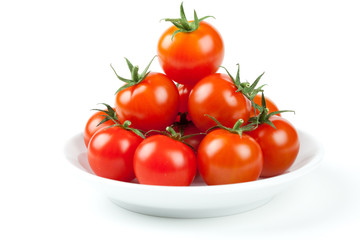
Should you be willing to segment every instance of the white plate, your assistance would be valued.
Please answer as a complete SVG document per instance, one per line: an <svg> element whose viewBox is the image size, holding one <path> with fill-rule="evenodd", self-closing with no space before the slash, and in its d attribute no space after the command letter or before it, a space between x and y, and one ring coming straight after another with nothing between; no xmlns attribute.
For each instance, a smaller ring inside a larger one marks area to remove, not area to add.
<svg viewBox="0 0 360 240"><path fill-rule="evenodd" d="M254 209L267 203L280 192L287 188L291 183L313 170L321 161L323 154L323 149L321 144L312 136L302 131L298 131L300 142L300 152L293 166L285 173L279 176L244 183L212 186L206 186L200 177L197 177L194 182L190 187L175 187L142 185L135 182L129 183L112 180L96 176L90 168L87 159L87 150L83 142L83 134L78 134L73 137L66 143L65 150L65 156L77 174L89 181L96 187L107 195L109 199L121 207L131 211L149 215L180 218L198 218L224 216L243 212Z"/></svg>

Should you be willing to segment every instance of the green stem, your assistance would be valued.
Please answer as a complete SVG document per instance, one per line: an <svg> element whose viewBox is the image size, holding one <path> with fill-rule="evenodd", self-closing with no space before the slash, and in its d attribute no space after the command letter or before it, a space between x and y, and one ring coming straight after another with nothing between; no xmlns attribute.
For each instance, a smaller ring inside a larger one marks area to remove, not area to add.
<svg viewBox="0 0 360 240"><path fill-rule="evenodd" d="M244 122L242 119L239 119L235 124L233 127L234 132L235 131L239 131L241 126Z"/></svg>
<svg viewBox="0 0 360 240"><path fill-rule="evenodd" d="M177 138L179 137L179 135L172 127L168 126L167 128L166 126L166 131L168 131L172 137Z"/></svg>
<svg viewBox="0 0 360 240"><path fill-rule="evenodd" d="M138 74L139 68L140 67L136 66L134 67L133 68L131 73L131 77L133 81L137 83L139 80L139 76Z"/></svg>
<svg viewBox="0 0 360 240"><path fill-rule="evenodd" d="M126 120L123 124L124 129L125 128L128 128L131 124L132 123L128 120Z"/></svg>

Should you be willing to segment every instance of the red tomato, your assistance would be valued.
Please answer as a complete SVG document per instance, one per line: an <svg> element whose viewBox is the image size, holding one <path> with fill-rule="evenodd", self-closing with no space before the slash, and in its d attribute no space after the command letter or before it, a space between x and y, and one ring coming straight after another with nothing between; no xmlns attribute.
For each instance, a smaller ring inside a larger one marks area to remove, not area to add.
<svg viewBox="0 0 360 240"><path fill-rule="evenodd" d="M196 158L192 149L181 142L162 135L154 135L144 140L138 147L134 156L134 168L136 177L141 184L172 186L189 186L192 182L196 173Z"/></svg>
<svg viewBox="0 0 360 240"><path fill-rule="evenodd" d="M189 95L192 89L190 86L186 85L179 84L178 86L178 90L180 98L179 109L179 114L176 119L176 122L179 122L181 117L181 114L186 114L186 119L187 121L191 121L191 119L188 113L188 101Z"/></svg>
<svg viewBox="0 0 360 240"><path fill-rule="evenodd" d="M179 93L174 83L165 75L161 73L150 73L146 78L139 83L133 86L131 86L120 91L116 94L115 101L115 110L121 123L127 120L131 121L133 127L145 131L154 130L163 130L174 122L177 116L179 107Z"/></svg>
<svg viewBox="0 0 360 240"><path fill-rule="evenodd" d="M91 168L96 175L106 178L128 182L134 179L133 161L133 157L136 149L143 139L131 131L126 130L120 127L116 126L114 127L104 128L96 132L91 139L88 146L88 160Z"/></svg>
<svg viewBox="0 0 360 240"><path fill-rule="evenodd" d="M179 112L182 113L187 113L188 111L188 100L190 93L192 89L193 88L187 85L182 85L181 83L178 87L179 97L180 95L180 101Z"/></svg>
<svg viewBox="0 0 360 240"><path fill-rule="evenodd" d="M197 128L204 132L210 128L216 125L214 121L204 115L207 114L215 118L226 127L232 127L236 123L238 119L243 119L245 124L247 122L250 116L251 104L250 100L245 97L241 92L236 92L237 88L228 75L217 73L206 77L196 84L190 94L188 102L188 106L190 117Z"/></svg>
<svg viewBox="0 0 360 240"><path fill-rule="evenodd" d="M266 106L269 110L269 113L277 111L279 111L279 110L275 103L269 98L265 96ZM260 106L261 106L262 98L261 94L259 94L254 97L253 101ZM251 111L250 115L251 117L255 116L254 108L252 108ZM259 110L256 111L257 115L259 114ZM279 114L277 114L275 115L281 116L280 112Z"/></svg>
<svg viewBox="0 0 360 240"><path fill-rule="evenodd" d="M104 113L99 111L100 112L97 112L90 117L86 124L84 132L84 141L87 148L88 146L88 144L91 138L95 133L97 131L105 127L108 127L114 124L114 122L110 120L107 121L98 126L97 125L105 118L104 116L105 114Z"/></svg>
<svg viewBox="0 0 360 240"><path fill-rule="evenodd" d="M242 138L236 133L232 133L223 129L218 129L209 133L200 144L197 155L199 173L207 184L209 185L230 184L257 180L261 173L263 162L263 158L261 149L258 143L252 138L246 134L242 134Z"/></svg>
<svg viewBox="0 0 360 240"><path fill-rule="evenodd" d="M264 164L263 169L261 175L263 177L270 177L278 175L284 173L292 165L296 158L299 151L300 144L296 130L287 120L281 117L276 116L272 116L269 120L273 123L276 129L269 125L264 123L259 125L256 129L247 133L255 139L259 144L262 150L264 158Z"/></svg>
<svg viewBox="0 0 360 240"><path fill-rule="evenodd" d="M193 86L201 79L217 71L222 62L224 55L224 47L222 39L217 30L209 24L203 21L200 21L198 29L192 32L177 32L172 39L173 33L179 28L173 26L166 30L160 38L158 45L158 55L160 64L164 71L170 78L179 83Z"/></svg>

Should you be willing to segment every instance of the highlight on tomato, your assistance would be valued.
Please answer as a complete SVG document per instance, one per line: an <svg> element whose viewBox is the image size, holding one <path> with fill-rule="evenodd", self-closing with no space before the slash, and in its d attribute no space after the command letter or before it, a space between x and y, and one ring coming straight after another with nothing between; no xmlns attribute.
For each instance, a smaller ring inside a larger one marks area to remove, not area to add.
<svg viewBox="0 0 360 240"><path fill-rule="evenodd" d="M276 114L284 112L291 112L287 110L278 111L269 113L269 111L266 107L265 97L262 92L262 107L259 116L250 120L251 122L256 124L257 128L247 133L255 139L259 144L262 150L264 159L264 164L261 176L264 177L271 177L279 175L285 172L290 168L296 159L300 148L300 144L297 132L294 126L286 119L278 116Z"/></svg>
<svg viewBox="0 0 360 240"><path fill-rule="evenodd" d="M115 110L121 123L128 119L131 122L133 127L144 131L148 131L154 129L159 130L163 130L174 122L177 116L179 107L179 95L177 87L169 77L162 73L148 72L149 67L155 57L154 57L149 64L141 74L139 74L139 67L134 65L125 57L129 69L131 73L131 79L126 79L119 76L113 68L114 71L118 79L126 83L116 92L115 101Z"/></svg>
<svg viewBox="0 0 360 240"><path fill-rule="evenodd" d="M194 151L182 141L179 134L174 131L170 126L166 129L171 133L166 135L159 134L148 137L138 146L134 156L134 169L136 177L140 184L171 186L189 186L192 182L195 176L197 167L196 166L196 159Z"/></svg>
<svg viewBox="0 0 360 240"><path fill-rule="evenodd" d="M217 71L223 60L224 56L224 45L220 34L214 27L204 21L207 18L212 17L209 16L198 18L195 10L194 13L194 20L189 22L185 15L182 2L181 4L180 9L180 18L176 19L172 18L167 18L163 20L171 22L173 26L167 29L162 35L159 40L157 49L159 62L166 75L176 82L187 85L193 86L201 79Z"/></svg>
<svg viewBox="0 0 360 240"><path fill-rule="evenodd" d="M214 118L212 118L216 123L219 128L208 133L200 144L197 155L199 173L207 185L212 185L229 184L253 181L258 179L262 170L263 162L263 157L261 149L258 143L251 137L244 132L253 128L252 124L241 127L243 120L239 119L233 127L234 128L228 128L224 126Z"/></svg>
<svg viewBox="0 0 360 240"><path fill-rule="evenodd" d="M213 117L226 127L232 127L240 118L246 123L250 117L250 113L252 106L250 99L260 91L263 86L256 88L257 85L264 73L262 74L251 84L247 82L241 82L239 74L239 64L238 67L237 74L235 79L226 69L227 74L219 73L212 74L202 79L195 85L190 94L188 101L188 108L191 119L197 128L204 131L216 125L216 123L204 115L209 115Z"/></svg>
<svg viewBox="0 0 360 240"><path fill-rule="evenodd" d="M128 182L132 181L135 177L133 166L133 160L135 151L138 146L144 139L144 135L138 130L130 127L131 122L125 121L123 124L117 123L109 127L102 128L94 134L89 143L87 155L89 164L94 173L98 176L115 180Z"/></svg>

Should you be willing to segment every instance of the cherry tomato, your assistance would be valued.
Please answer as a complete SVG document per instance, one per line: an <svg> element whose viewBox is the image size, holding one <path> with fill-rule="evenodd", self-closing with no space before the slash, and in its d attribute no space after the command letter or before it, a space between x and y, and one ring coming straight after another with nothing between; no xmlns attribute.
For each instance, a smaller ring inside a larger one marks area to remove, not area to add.
<svg viewBox="0 0 360 240"><path fill-rule="evenodd" d="M180 102L179 111L181 113L188 113L188 100L190 93L192 89L192 87L191 86L179 84L178 89L180 98Z"/></svg>
<svg viewBox="0 0 360 240"><path fill-rule="evenodd" d="M146 78L139 83L124 89L117 93L115 99L115 108L120 122L127 120L131 121L133 127L144 131L153 130L163 130L174 122L177 116L179 107L179 93L174 83L165 75L161 73L150 73Z"/></svg>
<svg viewBox="0 0 360 240"><path fill-rule="evenodd" d="M97 125L105 118L103 112L96 112L90 117L86 124L84 132L84 142L87 148L91 138L95 133L97 131L105 127L108 127L114 124L114 122L110 120L107 121L98 126Z"/></svg>
<svg viewBox="0 0 360 240"><path fill-rule="evenodd" d="M138 147L134 156L134 168L136 177L141 184L172 186L189 186L192 182L196 173L196 158L192 149L181 142L164 135L154 135L144 140Z"/></svg>
<svg viewBox="0 0 360 240"><path fill-rule="evenodd" d="M186 114L186 119L187 121L191 121L190 115L188 113L188 101L189 95L192 89L190 86L186 85L179 84L178 87L179 94L180 98L179 109L179 114L176 119L176 122L179 122L181 114Z"/></svg>
<svg viewBox="0 0 360 240"><path fill-rule="evenodd" d="M190 32L179 32L172 36L177 29L177 27L173 26L166 30L160 38L158 45L158 55L160 64L166 75L175 81L182 84L193 86L201 79L217 71L222 62L224 55L224 47L222 39L217 30L209 24L203 21L201 21L197 30Z"/></svg>
<svg viewBox="0 0 360 240"><path fill-rule="evenodd" d="M265 96L266 106L269 109L269 113L277 111L279 111L279 110L275 103L269 98ZM254 97L253 101L260 106L261 106L261 103L262 99L261 94L259 94ZM255 112L253 107L250 114L251 117L255 116ZM256 112L258 116L259 112L258 109ZM281 116L280 112L279 114L277 114L275 115Z"/></svg>
<svg viewBox="0 0 360 240"><path fill-rule="evenodd" d="M207 184L209 185L230 184L257 180L261 173L263 162L263 158L261 149L258 143L251 137L243 133L241 137L237 134L223 129L218 129L209 133L200 144L197 155L199 173Z"/></svg>
<svg viewBox="0 0 360 240"><path fill-rule="evenodd" d="M139 136L131 131L115 126L116 127L103 128L96 132L91 139L88 146L88 160L91 168L96 175L106 178L128 182L134 179L133 161L133 157L136 149L143 139Z"/></svg>
<svg viewBox="0 0 360 240"><path fill-rule="evenodd" d="M297 132L290 122L283 118L278 116L273 115L269 120L275 125L276 129L269 125L264 123L260 125L254 130L246 133L255 139L259 144L262 150L264 158L264 164L263 169L261 175L263 177L270 177L278 175L284 173L292 165L296 158L299 151L300 145Z"/></svg>
<svg viewBox="0 0 360 240"><path fill-rule="evenodd" d="M197 128L204 132L210 128L216 125L212 120L204 115L207 114L215 118L225 126L227 127L231 127L241 118L246 123L250 117L251 103L241 92L236 92L237 88L228 75L219 73L215 73L204 78L195 85L190 94L188 102L188 106L190 117Z"/></svg>

